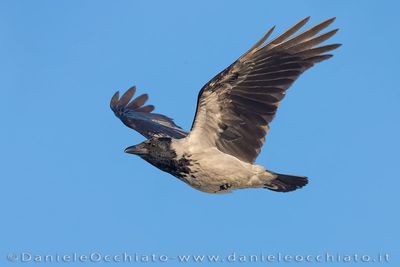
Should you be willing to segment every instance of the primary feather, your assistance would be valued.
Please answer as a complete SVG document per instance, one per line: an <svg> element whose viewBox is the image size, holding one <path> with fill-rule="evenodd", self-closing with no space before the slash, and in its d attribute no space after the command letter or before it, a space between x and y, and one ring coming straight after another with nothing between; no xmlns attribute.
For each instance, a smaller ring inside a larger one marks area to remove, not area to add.
<svg viewBox="0 0 400 267"><path fill-rule="evenodd" d="M216 193L238 188L261 187L281 192L292 191L307 184L307 177L302 177L275 173L253 164L260 152L271 122L275 116L280 102L285 96L287 90L300 75L315 64L333 57L328 52L337 48L340 44L319 45L334 35L339 29L334 29L321 34L336 18L329 19L307 30L296 34L308 21L309 16L271 40L267 41L276 27L273 27L243 55L203 86L198 95L197 107L191 130L188 134L174 123L172 119L164 115L152 113L154 106L143 106L148 98L146 94L142 95L131 101L136 87L130 88L120 99L118 91L111 100L111 108L124 124L151 139L141 144L127 149L128 153L137 154L159 168L170 173L194 187L205 192Z"/></svg>
<svg viewBox="0 0 400 267"><path fill-rule="evenodd" d="M288 30L268 43L264 44L265 36L252 48L226 69L216 76L201 89L198 101L198 106L190 137L201 141L206 145L215 145L223 152L239 158L247 162L254 162L259 153L265 140L265 136L269 129L269 124L274 118L280 102L284 98L286 91L301 74L318 62L331 58L331 54L322 54L338 47L338 44L313 48L336 33L337 29L319 36L314 36L332 23L334 19L327 20L290 39L289 38L303 26L310 18L306 18L298 23ZM268 32L267 37L272 33L272 29Z"/></svg>
<svg viewBox="0 0 400 267"><path fill-rule="evenodd" d="M119 92L115 93L110 102L110 106L115 115L127 126L137 131L147 138L156 137L165 137L182 138L188 134L174 123L172 119L162 114L151 113L154 109L154 105L143 106L148 98L148 94L143 94L131 101L136 91L136 87L132 87L125 92L121 98L119 98Z"/></svg>

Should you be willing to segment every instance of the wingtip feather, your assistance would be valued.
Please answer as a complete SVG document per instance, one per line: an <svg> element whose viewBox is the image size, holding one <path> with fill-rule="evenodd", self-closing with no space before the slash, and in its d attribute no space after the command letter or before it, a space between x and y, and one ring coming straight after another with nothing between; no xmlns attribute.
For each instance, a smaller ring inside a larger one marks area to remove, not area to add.
<svg viewBox="0 0 400 267"><path fill-rule="evenodd" d="M301 20L287 30L277 37L267 44L266 46L269 46L278 44L284 41L295 33L299 30L309 21L310 17L310 16L307 17Z"/></svg>
<svg viewBox="0 0 400 267"><path fill-rule="evenodd" d="M113 111L116 106L119 100L119 91L116 91L112 97L110 103L110 105L111 109L113 109Z"/></svg>
<svg viewBox="0 0 400 267"><path fill-rule="evenodd" d="M148 105L141 107L136 110L137 112L141 112L150 113L155 109L154 105Z"/></svg>
<svg viewBox="0 0 400 267"><path fill-rule="evenodd" d="M264 35L263 35L261 39L260 39L247 51L243 55L241 58L244 58L249 55L253 54L253 52L257 50L257 48L261 46L270 36L276 27L274 24Z"/></svg>
<svg viewBox="0 0 400 267"><path fill-rule="evenodd" d="M334 22L336 19L336 17L332 17L332 18L326 20L316 25L315 28L319 27L323 29L324 29Z"/></svg>
<svg viewBox="0 0 400 267"><path fill-rule="evenodd" d="M311 38L292 46L288 48L291 52L297 53L314 47L321 43L322 43L330 38L334 35L336 34L336 32L340 29L335 29L320 35L316 37Z"/></svg>
<svg viewBox="0 0 400 267"><path fill-rule="evenodd" d="M134 95L136 91L136 87L134 86L130 88L129 88L121 97L118 102L118 106L123 107L121 106L126 106L130 101Z"/></svg>
<svg viewBox="0 0 400 267"><path fill-rule="evenodd" d="M308 16L306 17L299 22L304 24L302 25L304 25L310 20L311 16Z"/></svg>
<svg viewBox="0 0 400 267"><path fill-rule="evenodd" d="M138 109L139 107L143 106L143 105L148 99L148 94L142 94L130 102L127 106L127 108L134 110Z"/></svg>

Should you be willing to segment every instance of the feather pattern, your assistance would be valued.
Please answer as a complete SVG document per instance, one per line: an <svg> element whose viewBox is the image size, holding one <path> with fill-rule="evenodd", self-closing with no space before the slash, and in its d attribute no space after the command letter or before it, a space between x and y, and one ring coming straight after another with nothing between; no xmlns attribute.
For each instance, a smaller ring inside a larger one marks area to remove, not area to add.
<svg viewBox="0 0 400 267"><path fill-rule="evenodd" d="M270 41L267 41L276 27L273 27L243 55L203 86L198 95L195 117L189 134L176 125L171 118L161 114L153 113L154 105L145 105L149 95L143 94L133 99L136 92L136 87L129 88L121 97L117 91L111 99L110 106L114 113L127 126L137 131L149 139L139 144L126 148L124 152L137 155L158 168L171 174L193 187L204 192L213 193L226 193L236 189L253 188L266 188L279 192L289 192L305 186L308 182L307 177L275 173L254 163L265 141L265 137L270 128L270 124L275 116L280 103L286 95L286 91L298 78L302 73L317 63L333 57L328 52L338 48L339 44L320 45L325 41L332 37L339 29L320 33L333 22L334 17L304 31L297 33L309 21L307 17Z"/></svg>
<svg viewBox="0 0 400 267"><path fill-rule="evenodd" d="M333 22L334 18L325 21L301 33L291 37L308 22L309 16L299 22L279 36L266 43L267 38L272 34L274 27L269 30L255 45L232 64L209 81L201 90L198 97L197 108L191 131L188 137L192 142L197 144L201 143L203 147L216 147L222 152L236 157L243 161L251 163L256 159L265 140L265 136L269 130L269 125L276 113L280 102L285 97L286 91L301 74L315 64L333 56L325 53L338 48L340 44L317 46L337 33L338 28L319 35L317 35Z"/></svg>
<svg viewBox="0 0 400 267"><path fill-rule="evenodd" d="M151 113L154 109L154 105L149 105L143 106L148 99L148 94L143 94L137 97L133 100L131 100L136 91L135 87L128 89L119 99L119 92L115 93L110 102L110 106L115 115L127 126L137 131L147 138L158 137L170 137L179 139L187 136L187 133L174 123L172 119L162 114Z"/></svg>

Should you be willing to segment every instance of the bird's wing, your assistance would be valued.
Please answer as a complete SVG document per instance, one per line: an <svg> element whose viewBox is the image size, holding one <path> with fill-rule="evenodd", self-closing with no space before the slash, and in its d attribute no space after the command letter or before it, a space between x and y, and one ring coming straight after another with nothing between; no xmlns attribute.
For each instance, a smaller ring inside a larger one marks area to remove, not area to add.
<svg viewBox="0 0 400 267"><path fill-rule="evenodd" d="M137 88L133 87L129 89L119 99L119 92L115 93L110 102L110 106L115 115L127 126L135 130L147 138L156 137L170 137L178 139L185 137L187 133L174 123L172 119L162 114L150 113L154 110L154 106L150 105L143 106L148 98L148 94L143 94L131 101L132 98Z"/></svg>
<svg viewBox="0 0 400 267"><path fill-rule="evenodd" d="M333 56L325 53L339 47L339 44L317 46L335 34L338 29L332 30L320 35L316 35L333 22L334 18L323 22L293 37L290 37L307 23L309 17L299 22L279 36L266 43L266 39L270 36L274 28L272 28L249 50L237 60L207 83L201 90L198 97L197 108L189 138L194 143L200 143L204 146L216 146L220 151L234 156L246 162L253 162L258 155L265 140L265 136L269 129L269 124L273 119L280 102L284 98L286 91L303 72L316 64Z"/></svg>

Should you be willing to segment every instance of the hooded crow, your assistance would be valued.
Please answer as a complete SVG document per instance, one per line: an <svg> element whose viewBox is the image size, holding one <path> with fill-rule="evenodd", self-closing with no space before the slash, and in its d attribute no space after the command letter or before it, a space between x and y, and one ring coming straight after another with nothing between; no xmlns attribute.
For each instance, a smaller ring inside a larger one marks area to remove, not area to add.
<svg viewBox="0 0 400 267"><path fill-rule="evenodd" d="M276 173L254 163L265 141L265 137L269 130L269 126L275 115L280 102L284 97L287 90L300 75L315 64L330 58L333 55L325 53L339 47L341 44L319 45L334 35L339 29L333 30L317 35L332 23L335 18L327 20L294 36L296 32L306 24L309 16L296 24L282 34L267 42L274 29L270 29L256 44L233 63L203 86L198 95L197 108L191 131L187 132L175 124L172 119L162 114L152 113L154 106L144 104L148 98L147 94L143 94L131 101L136 91L135 87L129 88L120 99L118 91L112 98L110 105L113 112L127 126L137 131L148 139L140 144L126 148L124 152L137 155L156 167L171 174L198 190L209 193L226 193L236 189L253 188L265 188L279 192L289 192L302 187L308 183L307 177L282 174Z"/></svg>

